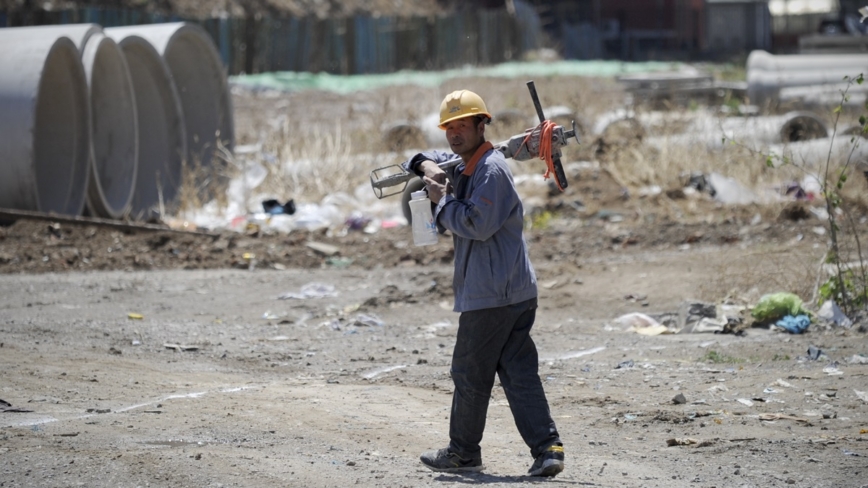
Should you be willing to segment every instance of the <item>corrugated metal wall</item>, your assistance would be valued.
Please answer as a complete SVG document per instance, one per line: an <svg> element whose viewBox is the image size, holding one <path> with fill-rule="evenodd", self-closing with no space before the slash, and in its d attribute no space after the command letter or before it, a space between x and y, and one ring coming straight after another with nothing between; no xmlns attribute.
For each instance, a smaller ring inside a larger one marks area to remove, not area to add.
<svg viewBox="0 0 868 488"><path fill-rule="evenodd" d="M338 19L319 19L314 17L256 18L221 17L191 21L199 23L210 33L230 74L281 71L327 72L339 74L383 73L406 69L444 69L470 65L488 65L521 58L526 50L540 48L540 37L537 31L518 28L524 20L511 16L505 9L462 11L447 16L402 18L361 16ZM0 26L37 25L93 22L106 27L180 21L185 19L129 10L101 8L78 8L59 11L37 11L23 17L0 12Z"/></svg>

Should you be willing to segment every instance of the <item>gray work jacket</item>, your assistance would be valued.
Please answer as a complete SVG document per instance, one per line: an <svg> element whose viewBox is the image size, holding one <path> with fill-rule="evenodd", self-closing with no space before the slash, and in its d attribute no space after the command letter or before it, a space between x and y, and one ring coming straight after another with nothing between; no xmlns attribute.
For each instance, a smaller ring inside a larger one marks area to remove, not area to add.
<svg viewBox="0 0 868 488"><path fill-rule="evenodd" d="M452 234L455 254L453 288L455 298L454 311L461 312L505 306L528 300L537 296L537 283L523 234L523 207L514 185L513 177L501 152L490 149L479 158L475 165L468 168L464 162L450 169L445 170L453 186L453 194L444 196L435 209L434 218L442 234L447 228ZM459 156L437 150L418 154L403 164L406 169L419 175L418 166L424 159L440 163Z"/></svg>

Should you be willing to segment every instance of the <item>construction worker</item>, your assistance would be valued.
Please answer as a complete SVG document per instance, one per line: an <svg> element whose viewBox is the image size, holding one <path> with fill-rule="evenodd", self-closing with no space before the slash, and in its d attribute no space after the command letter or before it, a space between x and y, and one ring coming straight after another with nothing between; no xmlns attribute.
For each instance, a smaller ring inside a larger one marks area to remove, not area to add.
<svg viewBox="0 0 868 488"><path fill-rule="evenodd" d="M405 169L423 177L431 201L435 203L434 219L441 233L451 231L454 247L454 311L461 313L451 367L454 389L450 420L450 441L448 447L422 454L420 459L425 466L437 472L470 472L483 470L480 444L483 434L488 406L496 374L500 379L517 427L534 460L528 474L532 476L555 476L564 469L563 446L553 420L538 372L538 353L530 334L537 306L537 283L523 234L523 207L504 156L485 140L485 129L492 117L480 96L468 90L459 90L446 96L440 107L440 123L453 154L440 151L422 152L404 163ZM444 172L437 164L452 159L456 154L464 161Z"/></svg>

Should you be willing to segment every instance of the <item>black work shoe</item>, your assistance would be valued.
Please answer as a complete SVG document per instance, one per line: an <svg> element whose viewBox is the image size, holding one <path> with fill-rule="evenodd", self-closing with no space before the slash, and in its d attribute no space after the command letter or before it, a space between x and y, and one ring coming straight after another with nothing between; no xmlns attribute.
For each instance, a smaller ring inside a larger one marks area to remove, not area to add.
<svg viewBox="0 0 868 488"><path fill-rule="evenodd" d="M478 472L484 469L480 458L472 459L463 459L447 448L431 451L423 453L420 457L421 462L430 469L437 472L455 473L464 472Z"/></svg>
<svg viewBox="0 0 868 488"><path fill-rule="evenodd" d="M564 467L564 450L562 446L558 445L552 445L536 458L528 472L528 476L553 477L563 471Z"/></svg>

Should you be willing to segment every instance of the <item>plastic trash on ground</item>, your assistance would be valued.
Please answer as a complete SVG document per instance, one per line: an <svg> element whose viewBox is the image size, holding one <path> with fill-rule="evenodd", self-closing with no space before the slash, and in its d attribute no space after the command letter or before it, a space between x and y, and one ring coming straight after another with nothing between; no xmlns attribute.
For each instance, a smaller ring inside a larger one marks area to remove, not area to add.
<svg viewBox="0 0 868 488"><path fill-rule="evenodd" d="M741 184L733 178L724 176L717 173L711 173L706 177L709 185L713 188L715 200L728 205L744 205L758 202L759 199L756 194Z"/></svg>
<svg viewBox="0 0 868 488"><path fill-rule="evenodd" d="M792 315L787 315L776 321L775 326L779 327L793 334L801 334L807 330L811 322L810 317L804 314L794 316Z"/></svg>
<svg viewBox="0 0 868 488"><path fill-rule="evenodd" d="M337 296L337 293L333 285L321 283L313 282L302 286L299 292L287 292L280 295L277 299L313 299Z"/></svg>
<svg viewBox="0 0 868 488"><path fill-rule="evenodd" d="M385 325L384 321L380 319L377 315L371 314L362 314L360 313L355 316L352 323L357 326L363 326L380 327Z"/></svg>
<svg viewBox="0 0 868 488"><path fill-rule="evenodd" d="M848 363L853 364L868 364L868 356L858 355L859 354L851 356L848 360Z"/></svg>
<svg viewBox="0 0 868 488"><path fill-rule="evenodd" d="M633 331L642 335L658 335L671 332L667 326L661 324L651 317L642 313L630 313L617 318L612 322L625 328L626 330Z"/></svg>
<svg viewBox="0 0 868 488"><path fill-rule="evenodd" d="M818 317L834 324L834 325L846 328L850 328L853 324L852 320L845 315L835 302L831 300L827 300L820 308L817 314Z"/></svg>
<svg viewBox="0 0 868 488"><path fill-rule="evenodd" d="M788 315L795 316L803 314L808 315L810 314L804 309L802 300L795 294L785 292L763 295L750 312L753 318L762 323L769 323L774 322Z"/></svg>
<svg viewBox="0 0 868 488"><path fill-rule="evenodd" d="M277 199L269 199L262 202L263 209L265 213L273 215L284 214L293 215L296 210L294 200L290 199L287 203L281 204Z"/></svg>

